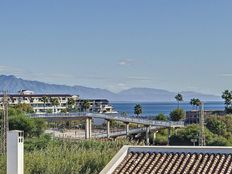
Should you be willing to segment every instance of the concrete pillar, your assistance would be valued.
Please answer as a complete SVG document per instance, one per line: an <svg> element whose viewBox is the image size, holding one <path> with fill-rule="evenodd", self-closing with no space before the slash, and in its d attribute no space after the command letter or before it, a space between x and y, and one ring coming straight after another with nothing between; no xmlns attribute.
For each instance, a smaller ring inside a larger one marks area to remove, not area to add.
<svg viewBox="0 0 232 174"><path fill-rule="evenodd" d="M89 118L89 137L91 140L92 136L92 118Z"/></svg>
<svg viewBox="0 0 232 174"><path fill-rule="evenodd" d="M153 145L155 145L156 139L156 135L158 132L159 131L155 131L153 135Z"/></svg>
<svg viewBox="0 0 232 174"><path fill-rule="evenodd" d="M111 121L107 120L107 138L110 138L110 122Z"/></svg>
<svg viewBox="0 0 232 174"><path fill-rule="evenodd" d="M150 127L148 126L146 126L146 135L145 139L146 137L145 144L148 145L149 145L149 137Z"/></svg>
<svg viewBox="0 0 232 174"><path fill-rule="evenodd" d="M129 136L129 123L126 123L126 135Z"/></svg>
<svg viewBox="0 0 232 174"><path fill-rule="evenodd" d="M89 139L90 138L89 135L90 135L89 130L90 130L89 127L90 123L89 125L89 118L86 118L85 132L85 139Z"/></svg>
<svg viewBox="0 0 232 174"><path fill-rule="evenodd" d="M24 172L24 135L23 131L8 131L7 134L7 170L7 174L23 174Z"/></svg>
<svg viewBox="0 0 232 174"><path fill-rule="evenodd" d="M171 133L171 128L169 126L168 131L168 147L170 145L170 141Z"/></svg>

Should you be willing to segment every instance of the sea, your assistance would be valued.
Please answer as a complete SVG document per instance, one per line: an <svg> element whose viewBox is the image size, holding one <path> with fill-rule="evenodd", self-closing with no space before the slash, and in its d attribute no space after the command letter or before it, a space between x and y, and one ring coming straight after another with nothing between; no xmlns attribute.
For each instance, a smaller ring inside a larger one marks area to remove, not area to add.
<svg viewBox="0 0 232 174"><path fill-rule="evenodd" d="M169 115L172 110L176 109L178 105L177 102L146 102L142 103L128 102L121 102L123 103L118 102L116 103L111 103L114 109L120 113L124 113L123 112L127 113L128 116L133 116L134 114L134 107L136 104L140 104L142 107L143 113L140 115L143 116L155 116L161 113L162 113L165 115ZM224 110L224 106L225 107L223 102L205 102L204 105L204 109L207 110L218 110L216 111ZM193 106L186 102L187 103L182 102L184 103L180 103L179 107L187 111L193 110L194 108Z"/></svg>

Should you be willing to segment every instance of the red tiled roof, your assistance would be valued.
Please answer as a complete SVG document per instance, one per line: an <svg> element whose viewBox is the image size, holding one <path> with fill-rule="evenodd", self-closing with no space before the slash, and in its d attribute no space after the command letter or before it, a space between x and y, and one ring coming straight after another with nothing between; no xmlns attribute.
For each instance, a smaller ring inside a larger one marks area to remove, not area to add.
<svg viewBox="0 0 232 174"><path fill-rule="evenodd" d="M124 159L118 166L114 171L113 174L227 174L232 173L232 154L220 153L192 153L186 152L188 153L168 152L169 153L163 152L132 152L134 151L128 153Z"/></svg>

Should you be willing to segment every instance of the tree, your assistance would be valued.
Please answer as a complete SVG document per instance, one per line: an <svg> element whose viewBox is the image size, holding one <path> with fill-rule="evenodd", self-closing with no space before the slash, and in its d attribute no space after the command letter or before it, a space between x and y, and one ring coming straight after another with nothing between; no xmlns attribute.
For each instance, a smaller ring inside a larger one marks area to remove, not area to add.
<svg viewBox="0 0 232 174"><path fill-rule="evenodd" d="M220 135L225 135L226 129L226 125L219 117L215 117L211 116L213 117L209 117L206 122L206 126L212 133Z"/></svg>
<svg viewBox="0 0 232 174"><path fill-rule="evenodd" d="M61 109L61 113L67 113L68 111L66 108L65 109Z"/></svg>
<svg viewBox="0 0 232 174"><path fill-rule="evenodd" d="M190 100L190 103L194 108L195 104L195 98L193 98ZM192 107L192 109L193 109L193 108Z"/></svg>
<svg viewBox="0 0 232 174"><path fill-rule="evenodd" d="M18 104L12 107L17 110L14 111L20 113L26 112L24 113L34 113L34 111L31 105L29 104L23 103L19 103L21 104Z"/></svg>
<svg viewBox="0 0 232 174"><path fill-rule="evenodd" d="M84 100L82 104L82 107L85 112L90 108L90 102L88 100Z"/></svg>
<svg viewBox="0 0 232 174"><path fill-rule="evenodd" d="M193 139L198 140L199 138L199 125L194 124L190 124L192 125L189 125L184 128L182 128L178 129L177 134L173 134L171 137L170 142L171 145L193 145L193 142L190 141Z"/></svg>
<svg viewBox="0 0 232 174"><path fill-rule="evenodd" d="M29 118L24 116L25 115L17 115L19 116L14 116L9 118L9 129L12 130L23 130L24 132L25 137L32 137L33 131L35 127L33 120Z"/></svg>
<svg viewBox="0 0 232 174"><path fill-rule="evenodd" d="M199 107L201 104L201 103L200 99L196 98L192 98L190 101L190 104L194 106L196 106L196 111L198 106Z"/></svg>
<svg viewBox="0 0 232 174"><path fill-rule="evenodd" d="M68 106L69 110L71 110L75 107L76 101L72 98L68 98Z"/></svg>
<svg viewBox="0 0 232 174"><path fill-rule="evenodd" d="M170 113L170 117L172 121L179 121L184 119L185 117L185 111L182 109L178 108L174 110Z"/></svg>
<svg viewBox="0 0 232 174"><path fill-rule="evenodd" d="M43 104L44 102L44 113L45 111L46 104L48 101L48 97L47 96L43 96L42 99Z"/></svg>
<svg viewBox="0 0 232 174"><path fill-rule="evenodd" d="M162 113L158 114L155 118L155 120L162 121L167 121L168 120L167 116L166 116Z"/></svg>
<svg viewBox="0 0 232 174"><path fill-rule="evenodd" d="M47 127L46 121L45 120L40 118L37 118L33 120L34 122L34 126L35 126L33 131L33 135L38 137L43 134L45 130Z"/></svg>
<svg viewBox="0 0 232 174"><path fill-rule="evenodd" d="M231 113L232 113L232 91L226 90L225 90L222 95L222 98L226 101L224 102L225 104L225 110L228 114Z"/></svg>
<svg viewBox="0 0 232 174"><path fill-rule="evenodd" d="M51 98L50 101L52 105L54 108L53 114L54 112L55 114L55 107L59 105L60 103L59 104L59 99L57 98Z"/></svg>
<svg viewBox="0 0 232 174"><path fill-rule="evenodd" d="M51 114L53 112L52 109L48 109L46 112L46 113Z"/></svg>
<svg viewBox="0 0 232 174"><path fill-rule="evenodd" d="M134 114L138 115L136 116L138 117L141 113L142 115L143 110L142 112L142 106L140 104L136 104L134 108Z"/></svg>
<svg viewBox="0 0 232 174"><path fill-rule="evenodd" d="M184 101L183 100L183 96L179 93L175 96L175 98L178 103L178 109L179 107L180 102Z"/></svg>

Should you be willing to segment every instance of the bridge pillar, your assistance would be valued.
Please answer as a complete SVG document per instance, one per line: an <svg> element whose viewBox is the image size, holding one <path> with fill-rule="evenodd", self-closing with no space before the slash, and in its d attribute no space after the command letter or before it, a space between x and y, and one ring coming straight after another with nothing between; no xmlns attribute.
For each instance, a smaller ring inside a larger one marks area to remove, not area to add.
<svg viewBox="0 0 232 174"><path fill-rule="evenodd" d="M150 126L146 126L146 131L145 144L148 145L149 145L149 138Z"/></svg>
<svg viewBox="0 0 232 174"><path fill-rule="evenodd" d="M89 137L91 140L92 136L92 118L89 118Z"/></svg>
<svg viewBox="0 0 232 174"><path fill-rule="evenodd" d="M107 138L110 138L110 121L109 120L105 120L107 121Z"/></svg>
<svg viewBox="0 0 232 174"><path fill-rule="evenodd" d="M126 135L129 136L129 123L125 123L126 125Z"/></svg>
<svg viewBox="0 0 232 174"><path fill-rule="evenodd" d="M169 126L168 131L168 147L170 145L170 141L171 133L171 128Z"/></svg>
<svg viewBox="0 0 232 174"><path fill-rule="evenodd" d="M85 132L85 139L89 139L90 137L90 122L89 118L86 118Z"/></svg>

